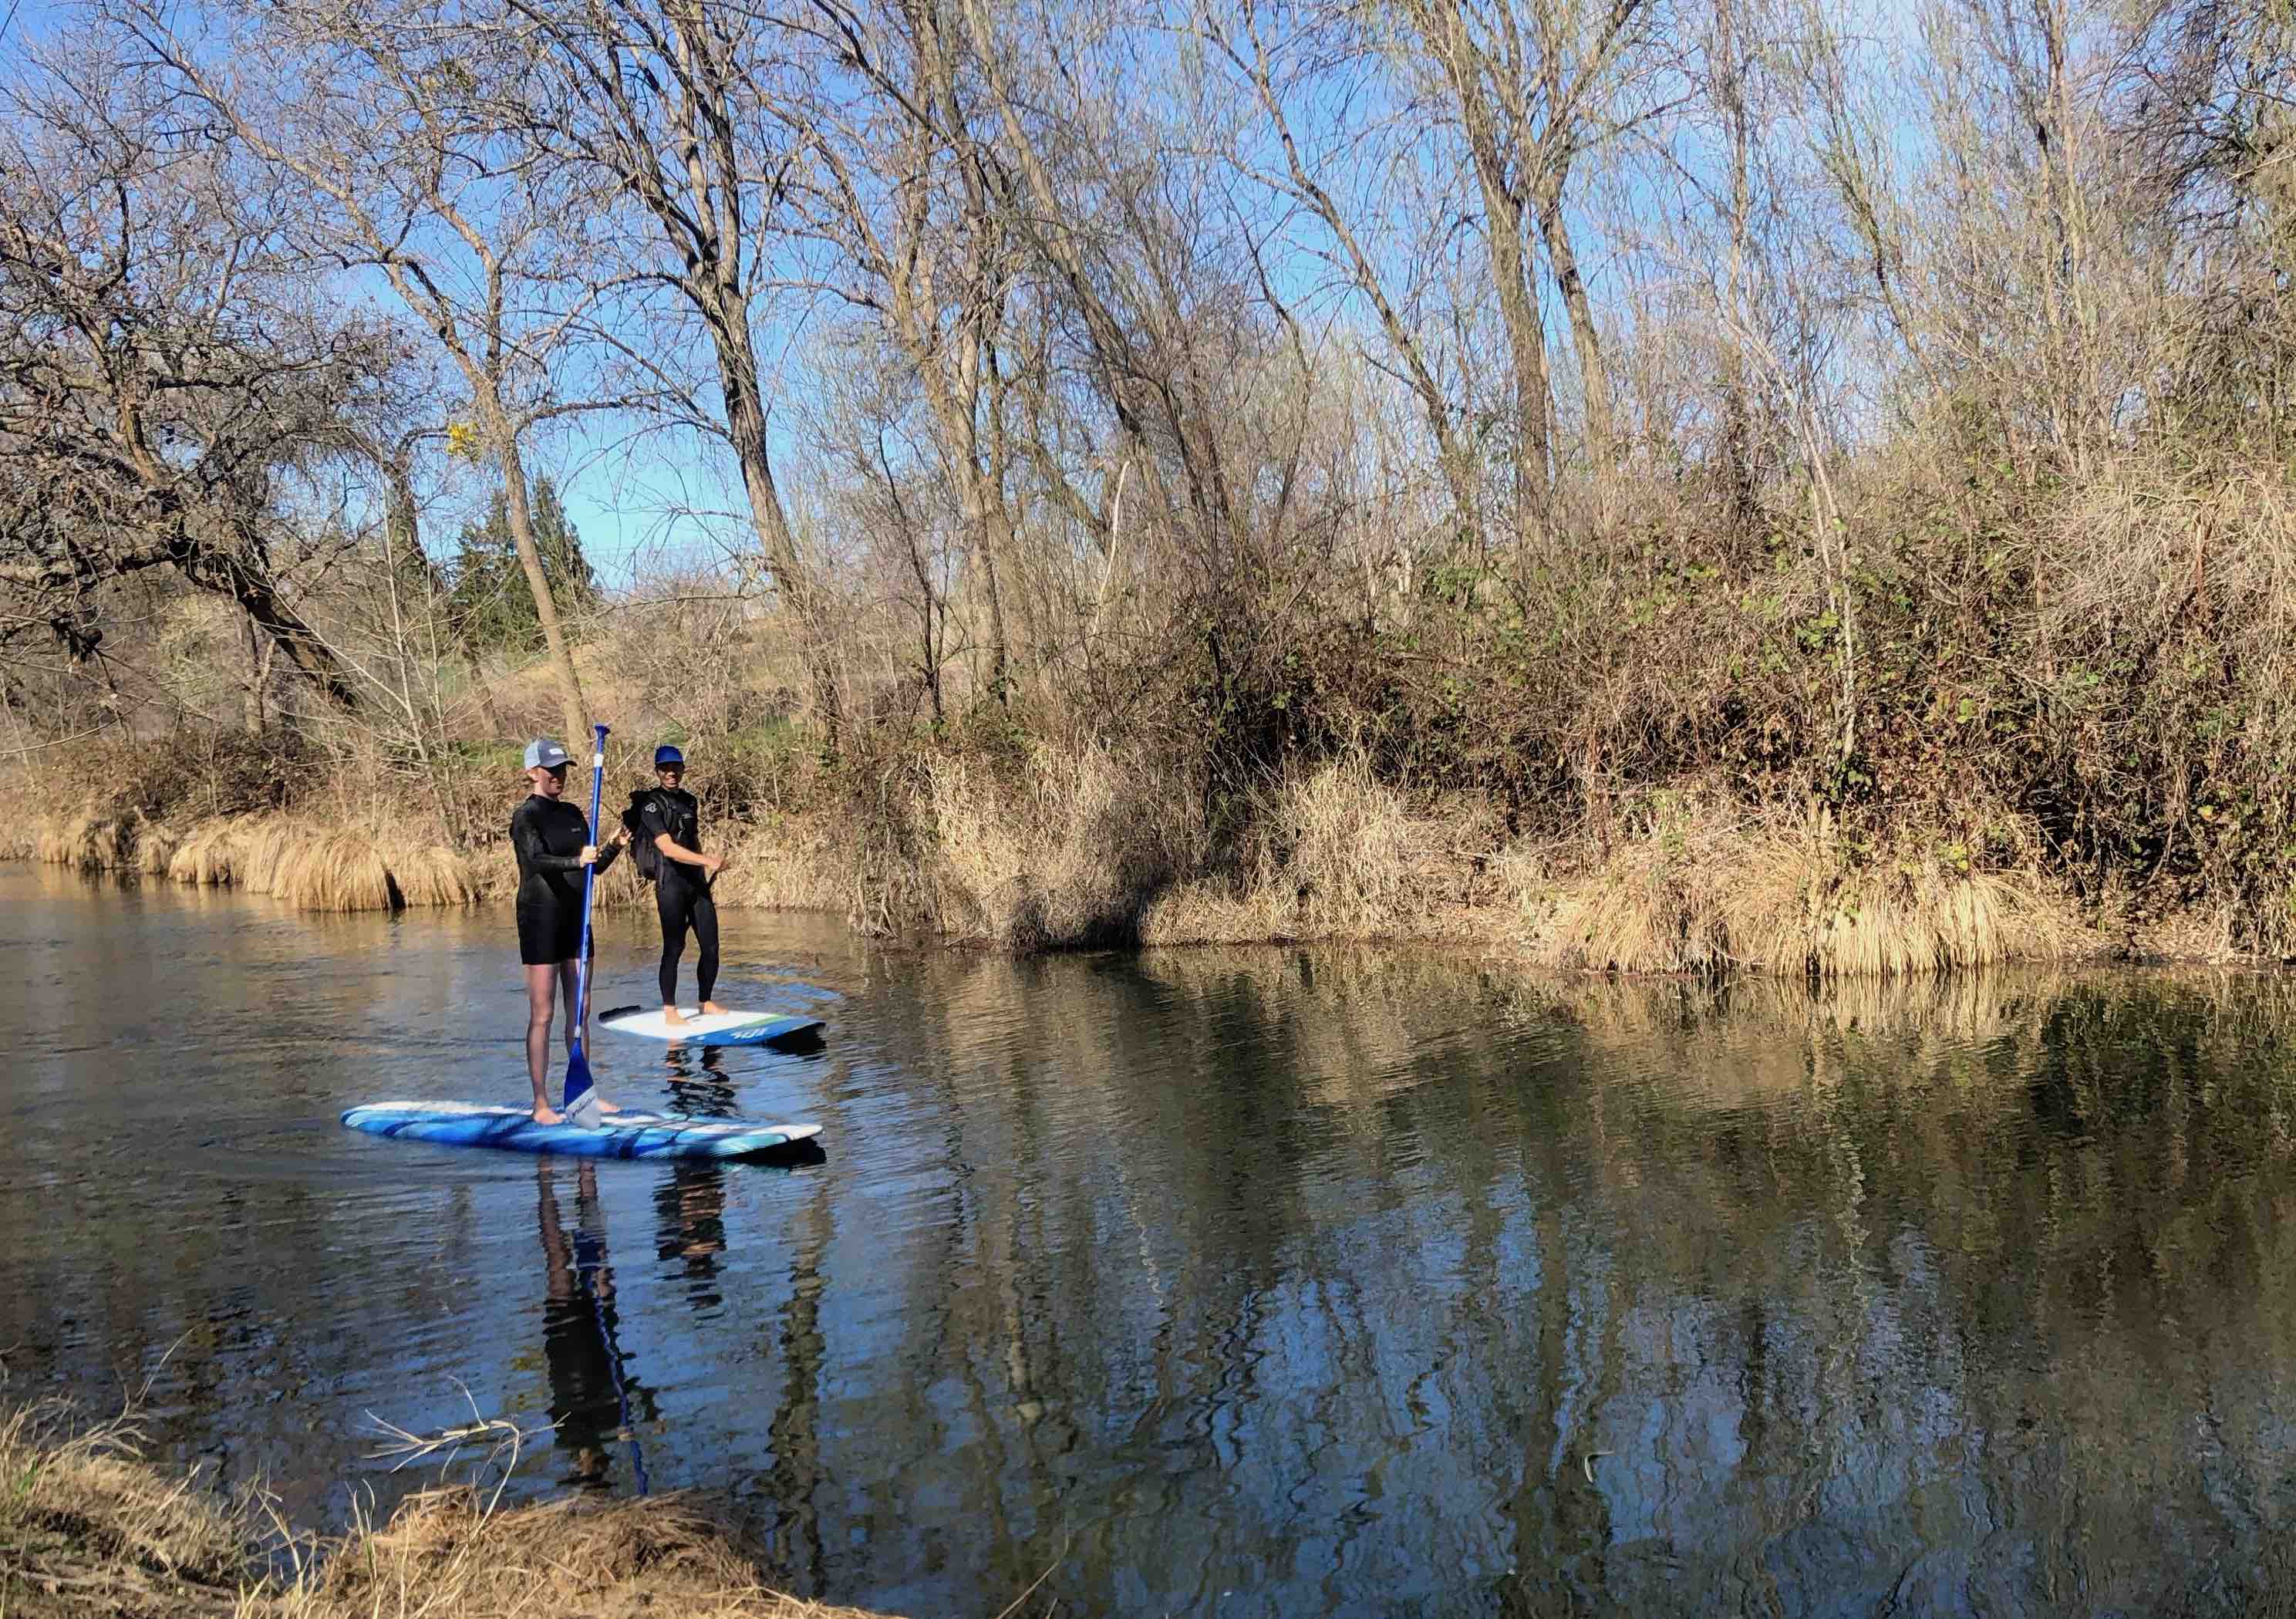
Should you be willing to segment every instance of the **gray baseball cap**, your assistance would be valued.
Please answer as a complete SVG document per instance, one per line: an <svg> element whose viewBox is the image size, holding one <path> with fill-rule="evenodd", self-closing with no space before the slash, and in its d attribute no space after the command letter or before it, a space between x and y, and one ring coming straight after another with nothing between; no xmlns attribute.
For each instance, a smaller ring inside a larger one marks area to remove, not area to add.
<svg viewBox="0 0 2296 1619"><path fill-rule="evenodd" d="M524 768L530 769L537 768L553 768L568 763L570 757L565 749L555 742L545 738L537 738L529 743L524 752Z"/></svg>

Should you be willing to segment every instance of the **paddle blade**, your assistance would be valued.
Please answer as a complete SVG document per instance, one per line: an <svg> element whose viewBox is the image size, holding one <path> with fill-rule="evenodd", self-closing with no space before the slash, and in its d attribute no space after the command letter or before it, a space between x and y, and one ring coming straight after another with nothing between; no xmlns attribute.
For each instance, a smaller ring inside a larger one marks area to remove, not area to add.
<svg viewBox="0 0 2296 1619"><path fill-rule="evenodd" d="M599 1119L599 1102L594 1093L593 1077L580 1043L577 1041L572 1047L566 1072L561 1112L569 1121L585 1128L595 1128Z"/></svg>

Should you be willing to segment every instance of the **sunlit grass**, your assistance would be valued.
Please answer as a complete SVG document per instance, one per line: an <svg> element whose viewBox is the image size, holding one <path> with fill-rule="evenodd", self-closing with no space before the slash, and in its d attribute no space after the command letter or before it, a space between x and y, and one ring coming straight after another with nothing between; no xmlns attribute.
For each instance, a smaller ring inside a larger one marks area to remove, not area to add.
<svg viewBox="0 0 2296 1619"><path fill-rule="evenodd" d="M389 1429L399 1460L427 1462L477 1446L498 1467L494 1490L463 1483L415 1494L384 1523L357 1512L343 1534L320 1539L291 1533L263 1496L226 1497L141 1459L148 1436L135 1410L96 1423L56 1401L18 1406L0 1418L0 1614L119 1619L161 1614L257 1619L528 1619L655 1613L703 1619L867 1619L860 1611L811 1604L774 1590L725 1533L689 1501L675 1497L500 1507L500 1465L516 1461L516 1426L474 1415L473 1423L434 1436Z"/></svg>

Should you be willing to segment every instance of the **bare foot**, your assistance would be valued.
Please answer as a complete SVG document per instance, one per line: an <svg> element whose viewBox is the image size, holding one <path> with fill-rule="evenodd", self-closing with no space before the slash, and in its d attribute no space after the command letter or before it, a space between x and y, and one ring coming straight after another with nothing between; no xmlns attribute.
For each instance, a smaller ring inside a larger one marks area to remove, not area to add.
<svg viewBox="0 0 2296 1619"><path fill-rule="evenodd" d="M703 1000L699 1009L702 1015L726 1015L726 1009L713 1000Z"/></svg>
<svg viewBox="0 0 2296 1619"><path fill-rule="evenodd" d="M545 1104L535 1105L531 1116L535 1123L545 1125L554 1125L564 1122L563 1115Z"/></svg>
<svg viewBox="0 0 2296 1619"><path fill-rule="evenodd" d="M666 1005L663 1009L663 1018L666 1025L673 1027L684 1026L687 1021L683 1015L680 1008L673 1005Z"/></svg>

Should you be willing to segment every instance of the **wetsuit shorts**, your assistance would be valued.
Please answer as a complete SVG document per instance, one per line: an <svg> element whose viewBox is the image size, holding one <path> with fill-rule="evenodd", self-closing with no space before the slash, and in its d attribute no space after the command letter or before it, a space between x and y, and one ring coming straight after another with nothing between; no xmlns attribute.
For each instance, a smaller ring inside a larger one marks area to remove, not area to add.
<svg viewBox="0 0 2296 1619"><path fill-rule="evenodd" d="M557 894L546 889L539 892L521 892L517 905L517 920L521 963L528 966L553 965L577 957L580 951L582 920L579 906L568 906ZM594 938L591 955L594 959Z"/></svg>

